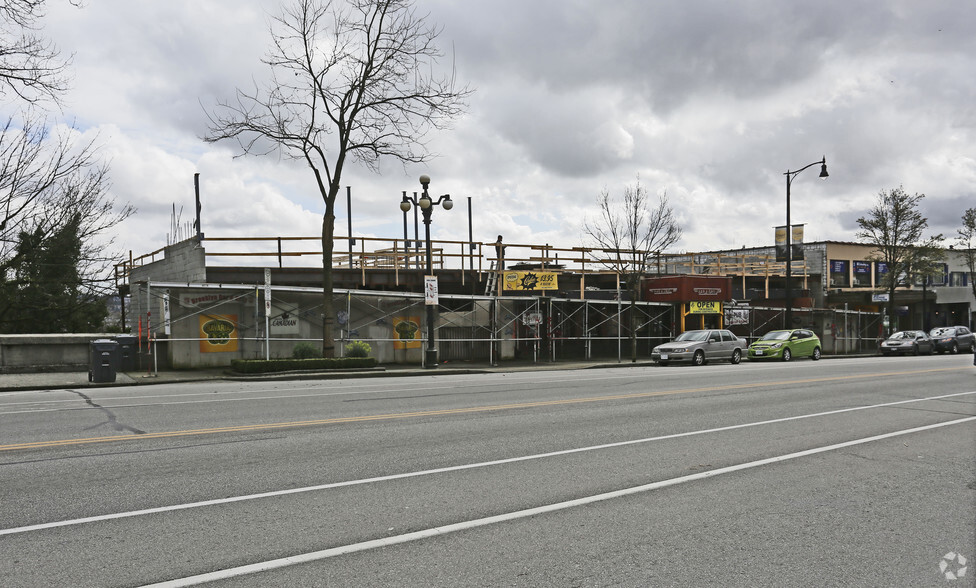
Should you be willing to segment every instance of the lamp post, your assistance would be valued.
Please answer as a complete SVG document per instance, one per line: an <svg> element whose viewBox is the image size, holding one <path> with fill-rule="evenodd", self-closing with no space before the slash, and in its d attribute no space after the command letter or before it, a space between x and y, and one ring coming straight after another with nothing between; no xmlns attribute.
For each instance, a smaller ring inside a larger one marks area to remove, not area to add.
<svg viewBox="0 0 976 588"><path fill-rule="evenodd" d="M786 329L792 329L792 305L791 282L791 265L793 257L792 244L792 229L790 215L791 184L794 177L801 172L808 168L818 164L822 165L819 177L825 180L828 176L825 158L825 155L821 161L814 162L794 171L785 171L786 181L786 259L785 284L785 313L784 320Z"/></svg>
<svg viewBox="0 0 976 588"><path fill-rule="evenodd" d="M454 206L449 194L441 195L435 203L428 194L430 179L426 174L420 176L419 180L423 188L420 198L410 197L404 191L400 207L403 212L409 211L412 205L419 207L422 213L425 226L426 242L426 256L427 276L433 278L432 257L430 231L431 217L434 206L441 205L445 210L449 210ZM427 346L425 352L424 367L430 369L437 368L437 352L435 340L434 309L436 302L436 288L434 292L435 298L426 297Z"/></svg>

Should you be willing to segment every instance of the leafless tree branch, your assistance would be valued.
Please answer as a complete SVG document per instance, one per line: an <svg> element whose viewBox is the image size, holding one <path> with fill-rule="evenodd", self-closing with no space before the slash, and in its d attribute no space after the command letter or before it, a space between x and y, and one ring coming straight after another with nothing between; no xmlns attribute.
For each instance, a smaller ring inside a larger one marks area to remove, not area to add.
<svg viewBox="0 0 976 588"><path fill-rule="evenodd" d="M625 284L631 302L630 327L632 361L636 361L636 335L634 306L641 293L640 289L641 281L653 256L673 245L681 238L682 230L669 203L667 194L663 193L655 203L651 203L646 188L642 185L638 176L636 183L624 189L622 202L616 202L605 188L598 197L599 217L593 221L584 220L583 230L596 246L598 253L591 253L594 261L617 274Z"/></svg>
<svg viewBox="0 0 976 588"><path fill-rule="evenodd" d="M438 76L434 66L443 55L435 44L441 29L428 24L426 16L417 15L412 0L296 0L271 22L272 43L263 62L270 70L270 82L238 90L233 100L220 102L209 112L210 128L204 139L209 142L234 141L241 155L266 155L274 153L304 161L309 166L326 207L323 217L323 281L326 322L322 353L331 357L335 346L332 340L332 261L335 199L339 193L342 171L350 159L378 172L380 158L392 158L404 164L425 162L431 157L427 142L430 131L446 128L466 110L465 101L473 91L467 86L457 86L454 76Z"/></svg>
<svg viewBox="0 0 976 588"><path fill-rule="evenodd" d="M0 96L6 97L11 94L24 103L33 104L48 100L59 105L61 97L69 88L68 71L70 58L62 59L60 52L56 46L38 33L40 21L44 18L44 0L0 0Z"/></svg>

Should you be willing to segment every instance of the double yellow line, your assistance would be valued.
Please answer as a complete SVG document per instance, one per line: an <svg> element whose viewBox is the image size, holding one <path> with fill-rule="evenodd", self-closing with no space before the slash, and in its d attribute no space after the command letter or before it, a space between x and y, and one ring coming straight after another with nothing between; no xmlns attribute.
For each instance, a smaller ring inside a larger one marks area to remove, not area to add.
<svg viewBox="0 0 976 588"><path fill-rule="evenodd" d="M423 411L283 422L137 434L41 441L0 445L0 451L7 451L153 439L258 431L361 422L380 421L424 417L500 411L518 409L636 399L668 395L736 390L830 382L952 371L963 368L949 368L814 378L773 382L763 382L624 394L568 399L514 403L497 405Z"/></svg>

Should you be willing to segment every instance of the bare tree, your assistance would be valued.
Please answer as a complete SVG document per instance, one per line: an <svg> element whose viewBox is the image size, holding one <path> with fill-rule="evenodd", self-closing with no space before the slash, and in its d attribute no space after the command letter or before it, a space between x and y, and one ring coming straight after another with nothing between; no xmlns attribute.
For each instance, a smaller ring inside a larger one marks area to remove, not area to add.
<svg viewBox="0 0 976 588"><path fill-rule="evenodd" d="M637 360L636 300L640 297L640 284L652 257L676 243L682 235L682 229L678 224L666 193L662 194L652 206L646 189L638 177L635 184L624 189L622 202L616 202L605 188L598 198L599 217L592 221L585 220L583 228L585 234L596 244L600 254L593 256L595 261L617 274L624 283L630 299L629 326L632 362Z"/></svg>
<svg viewBox="0 0 976 588"><path fill-rule="evenodd" d="M209 142L234 139L243 154L260 155L276 152L305 162L314 175L315 183L325 205L322 228L324 312L323 356L334 356L333 261L335 206L344 167L350 159L378 172L380 157L391 157L406 164L428 161L427 138L429 131L446 127L463 112L471 89L456 86L453 75L438 77L433 65L443 56L434 43L442 30L428 24L425 16L418 16L411 0L298 0L271 23L272 47L263 62L271 69L271 80L263 87L237 91L236 101L219 103L210 118Z"/></svg>
<svg viewBox="0 0 976 588"><path fill-rule="evenodd" d="M47 99L57 104L69 86L67 72L70 60L62 58L57 47L39 34L39 24L43 17L45 0L0 0L0 96L6 97L10 92L20 101L31 104Z"/></svg>
<svg viewBox="0 0 976 588"><path fill-rule="evenodd" d="M77 242L77 253L71 260L79 275L78 299L90 300L109 293L110 268L115 260L112 256L110 230L135 212L129 204L117 208L109 193L108 167L99 160L94 142L77 143L70 138L70 133L52 133L45 118L29 112L21 122L10 118L0 132L0 287L0 326L9 322L15 293L29 284L19 283L16 271L36 249L48 246L47 240L70 234ZM24 247L24 235L32 235L33 247ZM51 312L70 313L74 307L62 307Z"/></svg>
<svg viewBox="0 0 976 588"><path fill-rule="evenodd" d="M969 283L971 287L974 298L976 298L976 208L969 208L964 213L962 218L963 224L962 228L958 229L957 245L963 250L963 258L969 273Z"/></svg>
<svg viewBox="0 0 976 588"><path fill-rule="evenodd" d="M923 238L923 233L928 227L927 219L917 209L925 194L908 195L901 187L886 191L882 190L878 195L876 203L867 216L858 218L857 223L860 229L856 234L857 238L875 247L877 252L870 258L885 264L887 270L881 283L890 296L887 308L889 327L894 328L894 305L896 288L901 283L910 284L913 265L925 266L919 255L938 248L943 238L942 234Z"/></svg>

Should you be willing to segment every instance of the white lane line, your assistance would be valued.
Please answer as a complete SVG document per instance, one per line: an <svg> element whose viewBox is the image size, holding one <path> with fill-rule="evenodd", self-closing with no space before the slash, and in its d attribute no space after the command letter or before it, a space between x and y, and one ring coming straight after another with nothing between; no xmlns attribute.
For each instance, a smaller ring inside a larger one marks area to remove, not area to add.
<svg viewBox="0 0 976 588"><path fill-rule="evenodd" d="M976 395L976 391L970 391L936 396L848 408L721 427L598 445L469 464L355 480L217 499L88 517L24 526L0 530L0 536L11 535L68 526L210 506L310 492L452 472L521 462L599 450L734 430L871 409L970 395Z"/></svg>
<svg viewBox="0 0 976 588"><path fill-rule="evenodd" d="M146 585L141 588L182 588L330 558L346 554L395 545L499 523L568 509L721 475L872 442L968 422L976 421L976 416L893 432L726 467L648 484L562 502L423 530L396 536L373 540L252 564Z"/></svg>

